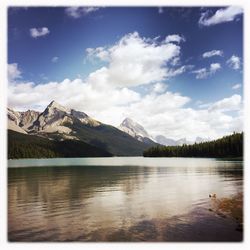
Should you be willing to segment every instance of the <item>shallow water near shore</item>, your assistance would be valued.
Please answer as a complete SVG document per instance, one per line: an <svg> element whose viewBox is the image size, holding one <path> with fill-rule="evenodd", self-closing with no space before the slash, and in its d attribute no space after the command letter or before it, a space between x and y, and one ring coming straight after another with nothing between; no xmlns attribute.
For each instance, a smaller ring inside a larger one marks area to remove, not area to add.
<svg viewBox="0 0 250 250"><path fill-rule="evenodd" d="M17 160L10 160L8 171L8 236L10 241L151 241L242 241L242 232L237 230L237 222L229 216L223 216L214 212L212 208L213 200L209 198L209 193L216 193L217 198L229 198L243 191L243 162L230 160L198 158L154 158L132 157L114 157L110 158L43 159Z"/></svg>

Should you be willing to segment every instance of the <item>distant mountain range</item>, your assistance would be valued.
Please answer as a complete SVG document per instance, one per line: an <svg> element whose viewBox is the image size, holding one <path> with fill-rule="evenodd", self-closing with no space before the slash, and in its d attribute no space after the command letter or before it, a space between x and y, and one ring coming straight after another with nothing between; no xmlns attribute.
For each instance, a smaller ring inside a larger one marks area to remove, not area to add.
<svg viewBox="0 0 250 250"><path fill-rule="evenodd" d="M138 156L142 155L144 150L160 144L169 146L173 146L187 144L193 144L184 138L178 140L174 140L161 135L159 135L154 138L147 132L143 126L134 121L130 118L126 118L117 128L103 123L94 119L83 112L67 108L53 101L41 113L33 110L29 110L24 112L19 112L8 108L9 149L10 157L14 158L32 157L31 153L27 155L24 150L32 152L35 158L40 156L39 150L45 153L40 157L47 157L50 155L67 157L100 156ZM196 142L202 142L204 139L197 137ZM85 152L78 151L81 145ZM66 147L64 152L59 148ZM57 142L70 141L67 143L59 143ZM33 149L29 148L28 144L32 145ZM44 149L45 145L49 148ZM13 151L13 146L16 149ZM34 149L37 153L34 153Z"/></svg>
<svg viewBox="0 0 250 250"><path fill-rule="evenodd" d="M32 134L32 142L37 148L41 147L41 152L47 149L42 147L47 144L51 144L51 141L57 142L60 141L79 141L85 143L85 151L88 145L90 149L96 148L100 150L100 156L112 155L119 156L138 156L142 155L144 150L154 145L158 145L154 142L147 143L126 133L115 127L100 122L92 118L83 112L77 111L73 109L68 109L59 104L54 101L52 101L42 113L31 110L24 112L18 112L8 108L8 121L9 137L13 143L9 143L9 151L13 152L13 147L16 145L19 149L23 146L22 140L30 141ZM71 145L71 153L67 152L67 157L76 156L74 153L75 150L73 145ZM38 145L39 137L48 140L41 145ZM18 150L16 149L12 156L14 158L22 157L22 155L18 155ZM19 134L27 135L20 140L20 136L16 136ZM56 151L55 144L52 149ZM45 152L42 157L47 157ZM18 132L18 133L14 133L10 131ZM34 137L38 137L38 139L34 139Z"/></svg>
<svg viewBox="0 0 250 250"><path fill-rule="evenodd" d="M126 118L120 125L118 128L123 131L140 141L149 144L154 144L156 143L167 146L177 146L185 144L189 145L190 144L198 143L208 141L210 140L208 138L204 139L206 138L197 137L195 141L189 141L185 138L183 138L176 140L170 138L166 138L166 137L162 135L158 135L155 137L151 136L145 129L144 127L136 122L129 118Z"/></svg>
<svg viewBox="0 0 250 250"><path fill-rule="evenodd" d="M195 141L189 141L185 138L183 138L176 140L168 138L162 135L159 135L155 137L155 141L160 144L167 146L180 146L184 144L191 145L195 143L199 143L209 141L211 140L208 138L206 138L196 137Z"/></svg>

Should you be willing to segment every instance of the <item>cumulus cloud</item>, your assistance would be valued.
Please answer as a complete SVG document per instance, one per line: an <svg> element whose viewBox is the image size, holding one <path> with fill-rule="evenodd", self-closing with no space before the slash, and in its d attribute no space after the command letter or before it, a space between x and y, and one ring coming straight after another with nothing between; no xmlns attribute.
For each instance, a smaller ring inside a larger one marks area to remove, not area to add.
<svg viewBox="0 0 250 250"><path fill-rule="evenodd" d="M193 108L189 106L192 101L190 97L177 93L169 91L164 80L184 72L192 68L192 65L172 66L171 61L175 58L180 56L180 45L174 43L141 37L136 32L124 36L115 44L109 47L89 48L86 52L88 56L94 60L99 59L105 65L88 75L87 79L65 79L59 82L46 82L42 84L36 84L32 82L23 82L16 79L21 78L21 72L18 68L18 64L12 64L10 72L11 79L9 83L8 94L8 105L18 110L35 109L42 111L51 101L55 100L65 106L85 112L94 118L108 124L118 126L125 117L130 117L144 126L147 131L154 136L161 134L169 138L178 139L185 137L190 140L195 139L196 136L216 138L235 131L242 130L241 97L238 95L226 98L198 109ZM221 68L220 63L213 63L204 71L213 74ZM235 110L239 114L235 116L227 114L229 110ZM142 93L138 88L145 88Z"/></svg>
<svg viewBox="0 0 250 250"><path fill-rule="evenodd" d="M52 58L51 61L53 63L57 63L59 59L60 58L56 56Z"/></svg>
<svg viewBox="0 0 250 250"><path fill-rule="evenodd" d="M224 113L225 111L238 109L240 105L238 102L238 98L232 97L227 101L221 100L216 103L217 108L214 107L214 110L207 108L199 110L194 109L187 106L190 101L190 98L170 92L166 92L159 95L155 95L152 93L143 98L140 102L133 103L127 110L125 114L133 119L137 120L139 122L154 136L161 134L169 138L179 139L185 137L193 141L197 135L204 137L217 138L235 131L242 131L242 116L238 115L235 117ZM234 102L232 103L230 108L230 101Z"/></svg>
<svg viewBox="0 0 250 250"><path fill-rule="evenodd" d="M40 28L32 28L30 29L30 33L31 37L36 38L48 35L50 32L48 28L47 27L44 27Z"/></svg>
<svg viewBox="0 0 250 250"><path fill-rule="evenodd" d="M232 89L235 90L241 88L242 85L240 84L236 84L232 86Z"/></svg>
<svg viewBox="0 0 250 250"><path fill-rule="evenodd" d="M97 58L102 61L108 62L108 65L101 68L89 75L89 80L94 84L99 81L99 86L101 81L103 85L113 85L122 87L127 86L125 87L139 86L139 85L155 83L167 79L183 72L188 69L188 66L184 66L177 68L167 65L172 62L173 59L180 56L180 46L170 42L166 43L165 41L158 43L154 39L150 39L142 37L136 32L124 36L114 45L110 47L106 47L90 48L86 49L87 57L93 59Z"/></svg>
<svg viewBox="0 0 250 250"><path fill-rule="evenodd" d="M86 49L87 57L90 61L92 61L96 59L100 59L102 61L108 61L110 60L109 55L110 54L108 50L107 49L107 48L102 47L98 47L96 48L88 48Z"/></svg>
<svg viewBox="0 0 250 250"><path fill-rule="evenodd" d="M203 58L209 58L215 56L223 56L223 51L221 50L210 50L212 51L208 51L204 53L203 53L202 57L203 55Z"/></svg>
<svg viewBox="0 0 250 250"><path fill-rule="evenodd" d="M241 67L241 58L235 55L231 55L233 56L229 59L227 61L228 66L235 70L239 70Z"/></svg>
<svg viewBox="0 0 250 250"><path fill-rule="evenodd" d="M192 71L192 73L196 74L196 79L204 79L208 77L209 73L209 72L206 68L202 68L197 70Z"/></svg>
<svg viewBox="0 0 250 250"><path fill-rule="evenodd" d="M18 70L18 64L16 63L11 63L13 64L8 64L8 79L10 82L19 78L21 78L21 76L22 72L21 72L19 68Z"/></svg>
<svg viewBox="0 0 250 250"><path fill-rule="evenodd" d="M65 13L69 16L73 18L77 19L83 16L85 16L93 12L99 11L100 7L69 7L65 9Z"/></svg>
<svg viewBox="0 0 250 250"><path fill-rule="evenodd" d="M188 107L191 99L178 93L174 93L167 90L163 83L157 83L152 85L152 89L143 96L138 92L125 87L121 88L114 88L112 87L103 89L95 88L91 83L78 79L72 80L66 79L60 82L49 82L37 85L31 82L21 83L10 83L8 91L9 106L19 110L26 110L28 108L43 110L51 100L55 100L65 106L86 112L89 115L105 123L118 126L125 117L130 117L144 126L149 133L155 136L160 134L170 138L179 139L185 137L190 140L195 139L196 136L216 138L232 132L242 130L242 101L240 95L234 95L203 107L203 109L196 109ZM228 111L237 111L238 115L234 116L224 113Z"/></svg>
<svg viewBox="0 0 250 250"><path fill-rule="evenodd" d="M208 68L203 68L196 70L192 71L192 73L196 74L196 79L205 79L210 76L215 74L217 71L221 69L221 67L220 63L212 63L211 65L210 63L210 68L206 69Z"/></svg>
<svg viewBox="0 0 250 250"><path fill-rule="evenodd" d="M167 84L159 83L157 83L153 85L153 92L157 93L161 93L165 92L165 91L167 88Z"/></svg>
<svg viewBox="0 0 250 250"><path fill-rule="evenodd" d="M40 111L52 100L56 100L67 106L90 112L104 110L111 106L116 106L123 105L124 103L128 104L131 102L136 101L140 99L140 94L127 88L115 89L113 88L105 89L105 92L97 89L92 86L88 83L80 79L76 79L72 81L68 79L66 79L61 82L50 82L42 84L37 85L32 82L26 82L17 84L15 83L9 84L9 103L12 107L16 107L18 109L22 109L25 107L40 107Z"/></svg>
<svg viewBox="0 0 250 250"><path fill-rule="evenodd" d="M168 69L168 75L169 77L173 77L183 73L193 68L195 66L193 65L186 65L176 68L172 69Z"/></svg>
<svg viewBox="0 0 250 250"><path fill-rule="evenodd" d="M227 111L231 111L240 110L241 108L242 103L242 99L240 95L236 95L236 94L228 98L225 98L212 104L209 108L209 111L223 111L223 112Z"/></svg>
<svg viewBox="0 0 250 250"><path fill-rule="evenodd" d="M211 11L208 10L202 13L201 12L201 16L199 20L199 25L204 26L210 26L215 25L221 23L230 22L235 20L239 15L243 13L243 9L241 7L235 6L229 6L229 7L218 9L215 13L211 15Z"/></svg>
<svg viewBox="0 0 250 250"><path fill-rule="evenodd" d="M214 74L214 73L220 69L221 69L221 65L218 63L212 63L210 66L210 73Z"/></svg>
<svg viewBox="0 0 250 250"><path fill-rule="evenodd" d="M177 34L172 34L174 35L169 35L165 38L165 42L167 43L174 42L178 43L183 42L185 42L185 38L184 37Z"/></svg>

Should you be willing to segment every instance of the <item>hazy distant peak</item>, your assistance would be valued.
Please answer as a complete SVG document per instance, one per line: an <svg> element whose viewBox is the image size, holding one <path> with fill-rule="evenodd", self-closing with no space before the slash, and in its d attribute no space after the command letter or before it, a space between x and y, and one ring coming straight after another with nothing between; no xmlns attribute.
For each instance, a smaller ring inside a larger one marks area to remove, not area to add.
<svg viewBox="0 0 250 250"><path fill-rule="evenodd" d="M134 137L136 137L138 136L150 138L150 137L146 130L138 123L134 121L130 118L125 118L121 124L120 123L119 129L125 132Z"/></svg>
<svg viewBox="0 0 250 250"><path fill-rule="evenodd" d="M123 124L131 124L136 123L130 118L128 117L124 119L122 123Z"/></svg>

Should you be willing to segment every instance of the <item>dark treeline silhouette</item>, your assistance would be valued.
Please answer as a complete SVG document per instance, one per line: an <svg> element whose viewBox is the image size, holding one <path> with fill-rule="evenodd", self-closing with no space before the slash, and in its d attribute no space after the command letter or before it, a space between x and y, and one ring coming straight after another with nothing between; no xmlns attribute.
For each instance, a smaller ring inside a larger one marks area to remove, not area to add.
<svg viewBox="0 0 250 250"><path fill-rule="evenodd" d="M243 132L241 133L235 133L231 135L212 141L199 143L196 143L192 145L187 145L185 144L181 146L158 146L150 148L144 151L143 156L146 157L216 157L220 158L231 157L243 157Z"/></svg>
<svg viewBox="0 0 250 250"><path fill-rule="evenodd" d="M112 156L110 153L104 150L88 144L82 141L74 140L63 140L65 141L50 140L46 138L42 138L37 136L18 133L14 131L8 130L8 159L33 158L45 158L68 157L103 157Z"/></svg>

